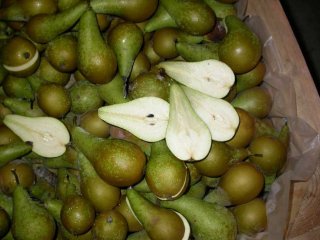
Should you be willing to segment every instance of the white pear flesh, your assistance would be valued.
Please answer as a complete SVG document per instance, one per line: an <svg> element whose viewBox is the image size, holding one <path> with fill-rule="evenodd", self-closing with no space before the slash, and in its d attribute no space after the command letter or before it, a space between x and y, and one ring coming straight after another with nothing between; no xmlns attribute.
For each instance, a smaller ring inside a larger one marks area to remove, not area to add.
<svg viewBox="0 0 320 240"><path fill-rule="evenodd" d="M185 93L190 101L193 108L199 116L207 125L211 133L212 140L219 141L227 141L231 139L234 135L238 127L239 123L239 117L234 107L230 103L225 100L217 98L212 97L187 87L182 87Z"/></svg>
<svg viewBox="0 0 320 240"><path fill-rule="evenodd" d="M185 161L197 161L202 159L206 157L210 149L212 141L210 131L206 124L197 114L193 109L190 102L181 87L177 84L173 84L170 88L170 111L168 125L166 133L166 142L168 147L173 154L179 159Z"/></svg>
<svg viewBox="0 0 320 240"><path fill-rule="evenodd" d="M105 106L98 109L98 115L101 119L110 124L124 129L128 131L137 137L145 141L150 142L155 142L164 139L166 134L166 129L168 124L169 114L169 103L161 98L155 97L142 97L125 103L122 103Z"/></svg>
<svg viewBox="0 0 320 240"><path fill-rule="evenodd" d="M218 98L222 98L226 96L235 82L235 77L234 73L230 67L226 64L218 60L210 59L206 60L197 62L175 61L164 61L156 65L160 68L164 69L166 74L178 82L193 89L197 90L210 96Z"/></svg>
<svg viewBox="0 0 320 240"><path fill-rule="evenodd" d="M30 117L13 114L9 114L3 119L3 123L9 128L18 136L24 141L32 142L32 151L41 156L46 157L57 157L63 154L66 150L66 146L70 140L70 135L66 127L62 122L55 118L51 117Z"/></svg>

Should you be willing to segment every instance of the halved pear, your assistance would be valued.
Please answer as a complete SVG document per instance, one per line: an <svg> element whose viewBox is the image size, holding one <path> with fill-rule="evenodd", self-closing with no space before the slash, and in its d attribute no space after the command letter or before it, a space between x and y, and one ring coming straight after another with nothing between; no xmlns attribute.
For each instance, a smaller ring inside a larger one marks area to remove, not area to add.
<svg viewBox="0 0 320 240"><path fill-rule="evenodd" d="M59 120L55 118L51 117L28 117L14 114L10 114L5 116L3 123L9 128L24 141L32 142L32 151L41 156L46 157L57 157L63 154L66 150L66 146L70 140L70 136L68 131L65 125Z"/></svg>
<svg viewBox="0 0 320 240"><path fill-rule="evenodd" d="M231 139L234 135L236 131L239 124L239 117L234 107L230 103L225 100L209 96L198 91L184 86L182 87L190 102L193 108L198 115L207 125L211 133L212 140L219 141L226 141Z"/></svg>
<svg viewBox="0 0 320 240"><path fill-rule="evenodd" d="M199 91L216 98L222 98L226 96L235 82L235 76L231 68L226 64L218 60L212 59L201 61L196 62L176 61L164 61L158 64L157 67L164 69L166 74L178 82L191 88Z"/></svg>
<svg viewBox="0 0 320 240"><path fill-rule="evenodd" d="M166 129L168 124L169 114L169 103L161 98L155 97L143 97L124 103L122 103L105 106L98 109L98 116L103 120L110 124L124 129L130 132L137 137L145 141L150 142L155 142L164 139L166 134Z"/></svg>
<svg viewBox="0 0 320 240"><path fill-rule="evenodd" d="M181 87L177 84L172 84L170 87L170 111L168 124L166 134L166 141L167 145L170 150L175 156L181 160L188 161L193 161L200 160L206 157L210 149L212 141L210 131L206 124L197 114L192 107L190 102Z"/></svg>

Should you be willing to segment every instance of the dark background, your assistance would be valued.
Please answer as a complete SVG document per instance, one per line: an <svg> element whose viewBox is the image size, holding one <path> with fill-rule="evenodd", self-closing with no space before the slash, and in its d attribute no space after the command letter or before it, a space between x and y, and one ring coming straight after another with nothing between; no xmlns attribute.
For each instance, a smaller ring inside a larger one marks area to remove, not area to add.
<svg viewBox="0 0 320 240"><path fill-rule="evenodd" d="M280 0L281 3L289 21L299 44L313 78L317 88L319 94L320 92L320 0Z"/></svg>

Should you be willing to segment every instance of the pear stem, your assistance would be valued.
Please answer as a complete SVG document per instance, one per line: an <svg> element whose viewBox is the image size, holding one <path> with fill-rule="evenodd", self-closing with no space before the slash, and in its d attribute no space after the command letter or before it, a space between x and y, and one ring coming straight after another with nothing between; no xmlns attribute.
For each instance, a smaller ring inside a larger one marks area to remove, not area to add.
<svg viewBox="0 0 320 240"><path fill-rule="evenodd" d="M14 169L11 169L11 171L15 178L17 185L21 185L20 184L19 178L16 172L16 171L15 167Z"/></svg>

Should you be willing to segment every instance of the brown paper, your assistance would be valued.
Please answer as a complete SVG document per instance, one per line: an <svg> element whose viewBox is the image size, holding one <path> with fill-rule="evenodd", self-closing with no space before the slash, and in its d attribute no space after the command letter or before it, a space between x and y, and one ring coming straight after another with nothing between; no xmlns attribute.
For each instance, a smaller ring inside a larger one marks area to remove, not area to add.
<svg viewBox="0 0 320 240"><path fill-rule="evenodd" d="M267 72L262 86L271 93L273 101L273 106L269 116L277 128L280 128L284 121L287 121L290 131L290 144L288 156L287 165L284 171L276 180L272 185L271 190L267 197L268 230L254 237L250 237L241 235L237 236L239 240L260 239L280 240L284 239L285 232L288 226L290 191L290 187L293 181L305 181L312 176L316 168L320 154L320 134L306 122L297 115L296 92L292 81L289 75L283 74L285 73L277 47L267 29L265 24L258 15L254 16L246 16L245 10L247 5L247 0L240 1L237 4L239 17L245 20L247 24L260 38L263 44L263 60L266 64ZM294 70L299 72L299 69Z"/></svg>

